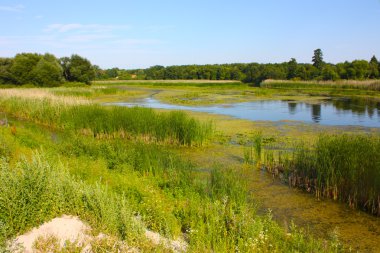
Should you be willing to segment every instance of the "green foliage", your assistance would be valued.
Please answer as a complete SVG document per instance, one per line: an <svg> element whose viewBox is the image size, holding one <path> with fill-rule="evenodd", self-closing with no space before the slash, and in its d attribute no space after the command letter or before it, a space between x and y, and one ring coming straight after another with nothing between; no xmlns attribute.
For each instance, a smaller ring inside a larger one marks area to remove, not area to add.
<svg viewBox="0 0 380 253"><path fill-rule="evenodd" d="M16 84L21 84L30 83L34 80L33 71L36 66L40 60L41 60L42 56L38 54L27 53L23 53L21 54L17 54L13 60L13 63L10 69L11 72L14 78L15 78Z"/></svg>
<svg viewBox="0 0 380 253"><path fill-rule="evenodd" d="M314 49L314 54L312 58L313 66L320 70L321 70L324 64L323 58L323 54L321 49L316 49L315 51Z"/></svg>
<svg viewBox="0 0 380 253"><path fill-rule="evenodd" d="M66 80L70 81L71 82L83 82L87 84L91 84L90 83L95 77L95 71L89 60L86 59L78 55L73 54L69 59L69 57L65 57L60 59L61 65L63 69L63 74Z"/></svg>
<svg viewBox="0 0 380 253"><path fill-rule="evenodd" d="M31 74L33 76L34 82L36 85L41 86L48 86L46 87L56 86L60 85L63 81L62 69L58 61L54 56L49 54L45 54L39 61L35 67L34 68Z"/></svg>
<svg viewBox="0 0 380 253"><path fill-rule="evenodd" d="M27 53L17 54L14 59L10 59L8 65L3 65L3 70L0 79L4 79L3 83L12 83L20 85L29 83L38 86L47 86L47 87L60 85L63 81L62 70L57 59L53 55L49 54L42 55L38 54Z"/></svg>
<svg viewBox="0 0 380 253"><path fill-rule="evenodd" d="M13 62L13 59L9 58L0 58L0 84L11 84L15 82L14 78L10 70L11 67Z"/></svg>

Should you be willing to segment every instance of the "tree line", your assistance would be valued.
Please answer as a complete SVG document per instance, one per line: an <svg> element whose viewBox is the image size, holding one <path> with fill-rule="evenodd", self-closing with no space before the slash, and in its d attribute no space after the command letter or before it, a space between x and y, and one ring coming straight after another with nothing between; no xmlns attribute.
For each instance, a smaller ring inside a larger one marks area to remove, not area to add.
<svg viewBox="0 0 380 253"><path fill-rule="evenodd" d="M267 79L284 80L314 80L318 81L327 80L355 80L380 79L380 63L374 55L369 61L365 60L355 60L351 62L346 61L342 63L333 64L327 63L323 60L323 53L321 49L315 49L312 58L312 64L302 63L298 63L295 58L291 58L288 62L270 64L246 63L203 65L161 66L155 66L145 69L135 69L129 70L116 68L104 69L90 63L90 61L80 56L75 54L70 57L57 58L51 54L22 53L17 55L13 58L0 58L0 84L12 84L16 85L27 84L32 84L38 86L58 86L65 82L82 82L88 84L93 80L105 80L109 79L128 80L235 80L247 83L258 84Z"/></svg>
<svg viewBox="0 0 380 253"><path fill-rule="evenodd" d="M58 86L66 82L79 82L89 84L94 79L96 74L95 69L90 62L90 61L80 56L75 54L69 57L56 58L53 54L22 53L17 55L13 58L0 58L0 85L3 84L18 85L31 84L36 86L49 87Z"/></svg>
<svg viewBox="0 0 380 253"><path fill-rule="evenodd" d="M290 61L282 63L269 64L249 63L245 64L241 63L229 64L199 65L170 66L166 67L157 65L146 69L141 69L127 70L115 68L103 70L97 69L97 79L110 79L114 78L124 80L132 79L149 80L178 80L182 79L205 80L235 80L250 83L258 84L267 79L288 80L318 80L316 81L329 80L335 81L340 79L347 80L357 80L376 79L380 78L380 63L374 55L369 61L363 60L355 60L351 62L346 61L342 63L335 64L327 63L323 60L323 53L321 49L315 49L312 58L312 64L298 63L294 57Z"/></svg>

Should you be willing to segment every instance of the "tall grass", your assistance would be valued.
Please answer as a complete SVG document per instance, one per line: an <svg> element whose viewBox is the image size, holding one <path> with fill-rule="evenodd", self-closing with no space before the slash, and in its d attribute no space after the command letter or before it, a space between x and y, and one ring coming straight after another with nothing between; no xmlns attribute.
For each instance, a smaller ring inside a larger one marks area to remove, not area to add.
<svg viewBox="0 0 380 253"><path fill-rule="evenodd" d="M375 215L380 215L380 137L376 135L321 135L314 147L308 147L305 145L298 147L294 154L292 159L287 159L280 165L285 171L288 177L290 185L300 187L315 193L317 197L325 197L344 202L354 208L359 208Z"/></svg>
<svg viewBox="0 0 380 253"><path fill-rule="evenodd" d="M308 89L319 88L342 89L360 89L367 90L380 91L380 80L369 80L363 81L351 80L329 81L301 81L279 80L266 80L261 83L260 87L267 88L274 88L297 89Z"/></svg>
<svg viewBox="0 0 380 253"><path fill-rule="evenodd" d="M184 145L201 145L212 133L212 127L211 123L202 123L191 118L182 112L156 113L152 109L146 108L139 108L105 107L94 104L77 104L75 98L72 104L64 96L66 103L62 102L60 96L58 99L49 97L36 98L20 97L12 95L0 98L0 108L13 116L18 117L49 126L69 130L81 131L99 138L132 137L144 136L144 138L150 141L167 141Z"/></svg>
<svg viewBox="0 0 380 253"><path fill-rule="evenodd" d="M0 190L1 194L0 201L0 233L3 237L1 242L4 247L4 239L12 237L44 222L63 214L79 215L83 219L89 222L94 227L119 236L127 240L132 244L139 240L143 241L142 236L142 228L134 219L130 208L124 197L113 194L105 187L100 185L94 186L87 185L70 176L65 168L58 164L53 165L45 161L45 157L39 154L35 154L30 161L23 159L14 167L4 162L0 163Z"/></svg>

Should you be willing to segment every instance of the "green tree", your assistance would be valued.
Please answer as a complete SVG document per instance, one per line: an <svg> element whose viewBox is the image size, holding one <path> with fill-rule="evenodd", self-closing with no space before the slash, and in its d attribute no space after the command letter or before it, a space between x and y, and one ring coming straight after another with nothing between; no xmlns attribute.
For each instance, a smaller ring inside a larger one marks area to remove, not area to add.
<svg viewBox="0 0 380 253"><path fill-rule="evenodd" d="M369 78L375 79L380 77L380 72L379 74L380 68L380 64L375 56L373 56L370 61L369 64L370 65L369 68Z"/></svg>
<svg viewBox="0 0 380 253"><path fill-rule="evenodd" d="M108 69L107 68L106 73L108 77L109 78L117 78L118 76L119 69L117 68L110 68L112 69Z"/></svg>
<svg viewBox="0 0 380 253"><path fill-rule="evenodd" d="M70 58L66 57L60 59L60 63L62 67L64 76L67 81L73 82L77 81L78 82L83 82L89 85L91 81L94 80L96 74L94 69L89 60L86 59L78 55L74 54Z"/></svg>
<svg viewBox="0 0 380 253"><path fill-rule="evenodd" d="M314 54L312 58L313 66L320 70L322 70L322 68L324 64L323 58L323 54L321 49L316 49L315 51L314 49Z"/></svg>
<svg viewBox="0 0 380 253"><path fill-rule="evenodd" d="M291 59L287 64L287 68L288 72L287 77L288 79L292 79L296 77L297 77L297 72L298 66L297 62L295 58L291 58Z"/></svg>
<svg viewBox="0 0 380 253"><path fill-rule="evenodd" d="M322 79L325 80L331 80L335 81L340 78L336 70L336 67L330 64L326 64L323 68L322 73Z"/></svg>
<svg viewBox="0 0 380 253"><path fill-rule="evenodd" d="M357 79L362 80L368 78L370 74L370 67L369 63L365 60L356 60L352 62L352 66L354 70L355 68L355 75L354 79Z"/></svg>
<svg viewBox="0 0 380 253"><path fill-rule="evenodd" d="M45 54L39 61L33 69L31 73L33 79L29 81L38 86L43 86L47 87L56 86L60 85L63 81L64 80L63 75L62 68L59 63L55 56L50 54Z"/></svg>
<svg viewBox="0 0 380 253"><path fill-rule="evenodd" d="M16 55L13 61L13 63L10 69L11 74L14 78L15 84L21 84L32 83L34 76L33 70L41 59L42 57L41 55L33 53L22 53Z"/></svg>
<svg viewBox="0 0 380 253"><path fill-rule="evenodd" d="M9 58L0 58L0 84L13 84L15 81L13 76L10 70L11 67L13 62L13 59Z"/></svg>

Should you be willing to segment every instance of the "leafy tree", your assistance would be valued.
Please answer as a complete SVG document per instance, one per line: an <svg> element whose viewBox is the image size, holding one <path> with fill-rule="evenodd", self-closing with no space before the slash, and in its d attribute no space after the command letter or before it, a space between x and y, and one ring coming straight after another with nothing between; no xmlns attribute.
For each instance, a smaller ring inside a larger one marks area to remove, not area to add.
<svg viewBox="0 0 380 253"><path fill-rule="evenodd" d="M118 76L119 69L117 68L110 68L112 69L107 69L106 72L106 76L107 74L108 78L117 78Z"/></svg>
<svg viewBox="0 0 380 253"><path fill-rule="evenodd" d="M369 63L365 60L356 60L352 62L352 66L354 70L355 68L355 75L354 79L357 79L362 80L368 78L370 74L370 68Z"/></svg>
<svg viewBox="0 0 380 253"><path fill-rule="evenodd" d="M315 51L314 49L314 54L312 58L313 66L320 70L321 70L324 64L323 58L323 54L321 49L316 49Z"/></svg>
<svg viewBox="0 0 380 253"><path fill-rule="evenodd" d="M106 70L102 70L99 66L95 65L93 65L93 68L95 72L95 79L100 80L108 79L109 78L107 74L106 75Z"/></svg>
<svg viewBox="0 0 380 253"><path fill-rule="evenodd" d="M10 71L13 61L13 59L9 58L0 58L0 84L12 84L15 82L12 74Z"/></svg>
<svg viewBox="0 0 380 253"><path fill-rule="evenodd" d="M60 59L60 63L62 67L64 76L67 81L75 82L75 81L79 82L83 82L89 85L91 81L95 79L95 71L89 60L86 59L78 55L74 54L70 58L66 57Z"/></svg>
<svg viewBox="0 0 380 253"><path fill-rule="evenodd" d="M287 76L288 79L292 79L296 77L297 75L297 70L298 66L297 62L295 58L291 58L291 59L287 64L288 73Z"/></svg>
<svg viewBox="0 0 380 253"><path fill-rule="evenodd" d="M59 59L59 61L63 71L63 75L66 80L69 81L70 77L71 79L70 71L70 67L71 61L70 57L63 57Z"/></svg>
<svg viewBox="0 0 380 253"><path fill-rule="evenodd" d="M335 81L340 78L337 72L335 67L334 66L330 64L326 64L323 68L322 73L322 79L325 80L331 80Z"/></svg>
<svg viewBox="0 0 380 253"><path fill-rule="evenodd" d="M149 80L162 80L164 79L165 71L165 67L163 66L158 65L151 67L147 69L146 69L145 73L146 75L146 79Z"/></svg>
<svg viewBox="0 0 380 253"><path fill-rule="evenodd" d="M33 77L31 81L38 86L43 86L47 87L52 86L56 86L60 85L63 81L64 80L62 70L62 68L59 63L55 56L50 54L45 54L39 61L33 69L31 73L32 77Z"/></svg>
<svg viewBox="0 0 380 253"><path fill-rule="evenodd" d="M369 64L370 65L369 68L369 78L375 79L380 77L380 64L375 56L373 56L370 61Z"/></svg>
<svg viewBox="0 0 380 253"><path fill-rule="evenodd" d="M13 61L13 63L10 69L11 74L14 78L15 84L22 84L31 83L34 78L34 74L33 71L38 62L41 60L42 56L38 54L34 53L22 53L16 55Z"/></svg>

